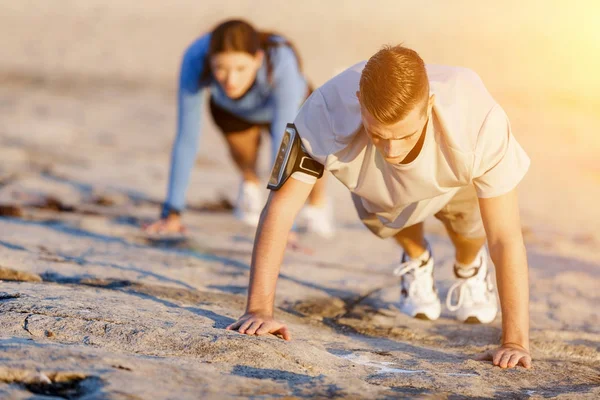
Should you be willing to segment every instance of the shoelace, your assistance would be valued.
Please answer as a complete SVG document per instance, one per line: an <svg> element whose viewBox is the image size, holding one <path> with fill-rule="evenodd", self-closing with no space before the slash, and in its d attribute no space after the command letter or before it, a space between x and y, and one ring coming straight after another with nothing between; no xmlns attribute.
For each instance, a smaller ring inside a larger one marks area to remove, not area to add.
<svg viewBox="0 0 600 400"><path fill-rule="evenodd" d="M474 303L482 303L487 301L487 297L489 282L487 281L487 277L478 285L472 285L471 283L477 280L477 274L469 278L460 279L451 286L446 297L446 305L449 311L456 311L463 306L463 290L468 289L470 292ZM456 304L452 304L452 298L454 293L458 288L458 298Z"/></svg>
<svg viewBox="0 0 600 400"><path fill-rule="evenodd" d="M407 274L413 273L415 278L411 283L409 287L409 296L414 296L418 286L414 283L419 281L416 276L419 270L426 262L416 259L418 260L411 260L400 264L393 272L394 276L402 277Z"/></svg>

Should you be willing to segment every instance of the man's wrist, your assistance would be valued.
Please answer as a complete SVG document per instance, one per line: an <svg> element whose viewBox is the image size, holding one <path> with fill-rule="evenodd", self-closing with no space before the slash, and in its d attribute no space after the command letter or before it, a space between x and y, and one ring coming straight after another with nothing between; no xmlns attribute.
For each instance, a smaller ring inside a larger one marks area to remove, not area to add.
<svg viewBox="0 0 600 400"><path fill-rule="evenodd" d="M521 347L526 350L529 351L530 348L528 334L527 336L523 335L504 335L501 342L503 346L507 346L511 345Z"/></svg>
<svg viewBox="0 0 600 400"><path fill-rule="evenodd" d="M512 342L504 342L503 341L502 346L512 346L519 347L525 350L529 351L529 347L524 345L520 343Z"/></svg>
<svg viewBox="0 0 600 400"><path fill-rule="evenodd" d="M274 313L274 307L263 303L259 304L255 302L249 302L246 308L246 314L258 314L263 316L272 317L273 317Z"/></svg>

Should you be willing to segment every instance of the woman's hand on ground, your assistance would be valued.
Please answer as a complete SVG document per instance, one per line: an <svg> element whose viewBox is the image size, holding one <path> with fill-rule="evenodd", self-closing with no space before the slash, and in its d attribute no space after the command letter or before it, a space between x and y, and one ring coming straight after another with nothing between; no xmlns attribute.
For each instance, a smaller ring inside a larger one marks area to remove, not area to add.
<svg viewBox="0 0 600 400"><path fill-rule="evenodd" d="M180 233L185 233L185 228L181 221L181 217L177 215L171 215L171 216L161 219L151 224L144 226L143 229L145 233L152 234L159 234Z"/></svg>

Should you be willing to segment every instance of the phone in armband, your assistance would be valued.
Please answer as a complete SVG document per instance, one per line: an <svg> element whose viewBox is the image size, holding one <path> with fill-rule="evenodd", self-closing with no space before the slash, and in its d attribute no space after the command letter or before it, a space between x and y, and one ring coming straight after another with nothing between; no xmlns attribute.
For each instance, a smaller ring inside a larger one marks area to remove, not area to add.
<svg viewBox="0 0 600 400"><path fill-rule="evenodd" d="M318 178L322 177L324 170L324 166L313 159L305 150L300 139L298 132L294 124L288 123L286 127L267 187L271 190L279 190L290 176L307 183L314 184Z"/></svg>

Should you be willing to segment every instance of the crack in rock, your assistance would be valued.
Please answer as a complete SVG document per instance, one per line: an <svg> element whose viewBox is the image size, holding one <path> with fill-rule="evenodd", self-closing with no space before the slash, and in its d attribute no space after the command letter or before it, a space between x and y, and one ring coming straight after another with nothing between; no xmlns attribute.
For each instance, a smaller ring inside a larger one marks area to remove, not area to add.
<svg viewBox="0 0 600 400"><path fill-rule="evenodd" d="M0 292L0 301L3 300L13 299L20 298L21 296L21 294L17 292L15 293Z"/></svg>
<svg viewBox="0 0 600 400"><path fill-rule="evenodd" d="M29 314L25 319L22 326L24 330L28 332L31 336L35 336L29 331L28 326L28 319L34 314Z"/></svg>
<svg viewBox="0 0 600 400"><path fill-rule="evenodd" d="M13 309L9 308L2 311L5 312L12 312L24 314L29 314L25 321L31 316L35 315L39 315L49 317L60 318L64 318L79 319L85 321L92 322L102 322L109 323L117 325L128 325L128 323L122 322L118 322L104 319L100 318L88 318L80 316L74 315L57 314L45 313L29 310L23 310Z"/></svg>

